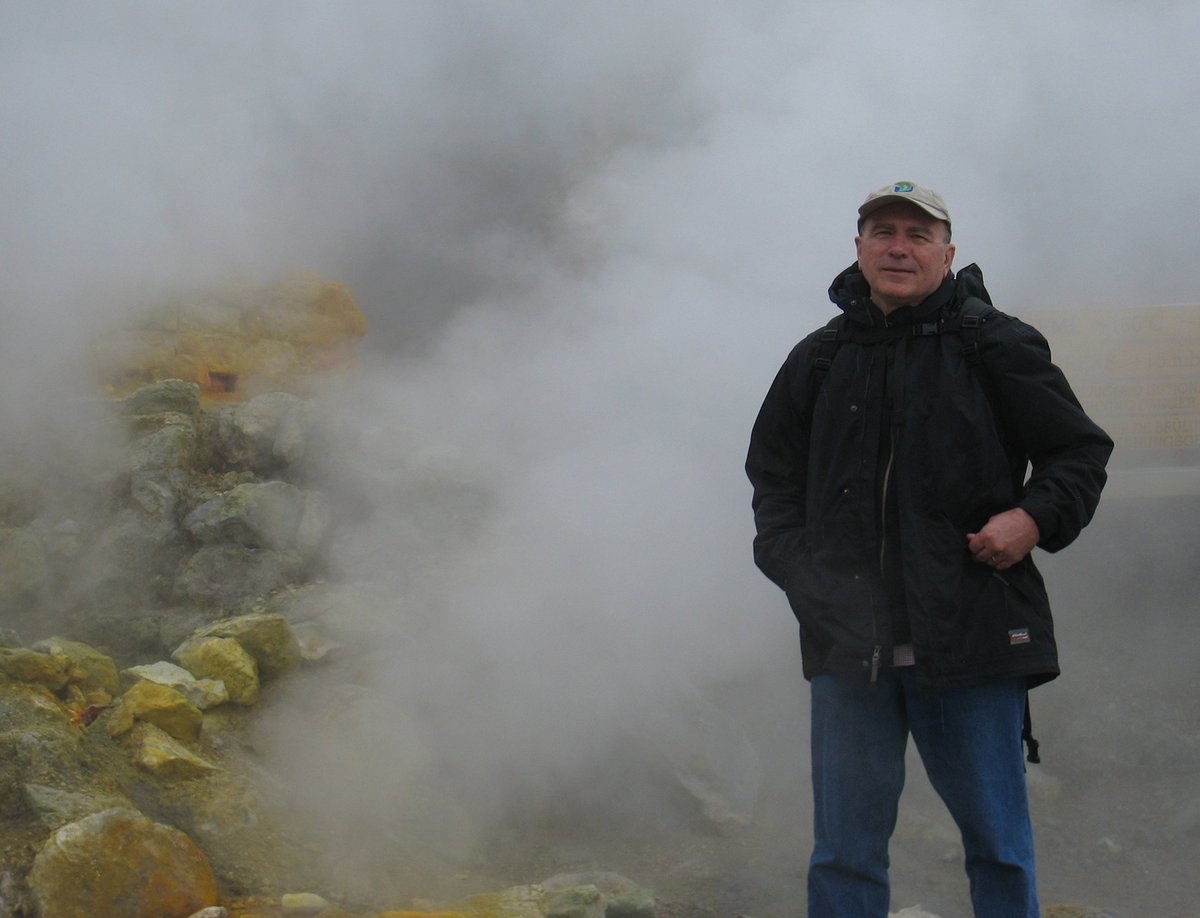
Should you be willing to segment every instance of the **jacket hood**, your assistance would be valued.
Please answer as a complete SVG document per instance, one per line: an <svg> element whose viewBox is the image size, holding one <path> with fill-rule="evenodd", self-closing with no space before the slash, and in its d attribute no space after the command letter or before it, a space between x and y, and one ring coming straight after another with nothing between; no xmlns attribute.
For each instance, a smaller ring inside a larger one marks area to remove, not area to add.
<svg viewBox="0 0 1200 918"><path fill-rule="evenodd" d="M951 314L956 313L966 299L976 296L991 305L991 300L984 284L982 270L973 262L956 273L949 274L940 287L922 302L912 307L902 307L889 315L888 324L903 324L928 320L944 310ZM884 325L884 317L871 300L869 286L856 261L837 275L829 288L829 299L844 312L852 323L867 327Z"/></svg>

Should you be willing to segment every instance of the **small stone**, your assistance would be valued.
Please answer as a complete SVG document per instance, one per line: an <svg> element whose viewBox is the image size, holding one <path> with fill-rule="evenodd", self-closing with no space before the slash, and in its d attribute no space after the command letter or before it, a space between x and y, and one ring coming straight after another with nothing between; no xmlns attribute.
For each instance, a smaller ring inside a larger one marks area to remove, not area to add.
<svg viewBox="0 0 1200 918"><path fill-rule="evenodd" d="M287 911L298 912L316 912L330 907L330 903L319 895L306 892L300 893L289 893L282 896L280 902L282 908Z"/></svg>

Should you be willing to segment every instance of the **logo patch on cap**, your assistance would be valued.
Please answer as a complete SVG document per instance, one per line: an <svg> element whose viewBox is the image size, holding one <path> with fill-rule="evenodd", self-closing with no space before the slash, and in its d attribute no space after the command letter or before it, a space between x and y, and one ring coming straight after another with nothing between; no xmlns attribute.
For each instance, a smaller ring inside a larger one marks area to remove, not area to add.
<svg viewBox="0 0 1200 918"><path fill-rule="evenodd" d="M915 189L911 182L902 182L894 185L894 192L911 192Z"/></svg>
<svg viewBox="0 0 1200 918"><path fill-rule="evenodd" d="M1010 646L1030 643L1031 639L1028 627L1009 631Z"/></svg>

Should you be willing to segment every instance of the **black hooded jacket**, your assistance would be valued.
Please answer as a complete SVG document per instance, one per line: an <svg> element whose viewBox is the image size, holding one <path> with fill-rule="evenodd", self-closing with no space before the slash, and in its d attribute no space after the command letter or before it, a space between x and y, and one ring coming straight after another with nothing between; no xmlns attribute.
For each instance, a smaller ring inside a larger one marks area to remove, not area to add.
<svg viewBox="0 0 1200 918"><path fill-rule="evenodd" d="M972 560L966 534L978 531L994 514L1020 506L1038 523L1040 548L1055 552L1074 540L1093 515L1106 479L1105 467L1113 443L1086 415L1038 331L1014 318L990 309L977 332L978 362L969 361L956 322L969 297L991 303L976 265L962 269L919 305L883 315L871 302L866 282L855 264L835 278L829 297L843 311L847 338L837 346L822 382L814 372L822 332L814 332L794 347L772 384L753 429L745 470L754 486L755 562L785 592L799 623L805 677L832 671L873 673L891 663L895 644L913 643L920 682L935 687L963 685L1006 676L1024 676L1032 686L1051 679L1059 672L1047 591L1031 557L1000 573ZM893 634L899 621L908 633Z"/></svg>

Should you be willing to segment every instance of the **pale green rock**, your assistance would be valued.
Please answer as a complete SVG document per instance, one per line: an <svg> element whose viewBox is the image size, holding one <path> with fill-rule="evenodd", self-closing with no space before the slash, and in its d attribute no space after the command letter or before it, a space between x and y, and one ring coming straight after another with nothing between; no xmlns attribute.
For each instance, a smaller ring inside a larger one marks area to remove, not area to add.
<svg viewBox="0 0 1200 918"><path fill-rule="evenodd" d="M546 918L606 918L606 900L596 886L588 884L555 891L547 890L543 902L543 913Z"/></svg>
<svg viewBox="0 0 1200 918"><path fill-rule="evenodd" d="M242 483L197 507L183 519L183 526L203 545L233 543L255 548L289 550L298 547L298 537L307 499L306 492L292 484L282 481Z"/></svg>
<svg viewBox="0 0 1200 918"><path fill-rule="evenodd" d="M195 415L199 410L199 388L198 384L177 379L165 379L143 386L119 402L118 406L122 413L132 417L170 413L179 413L187 415Z"/></svg>
<svg viewBox="0 0 1200 918"><path fill-rule="evenodd" d="M285 911L303 914L317 912L331 907L330 903L319 895L307 892L288 893L281 896L280 905Z"/></svg>
<svg viewBox="0 0 1200 918"><path fill-rule="evenodd" d="M119 806L131 807L129 800L117 794L98 793L86 790L68 790L32 782L23 785L24 798L27 806L48 829L54 829L88 815Z"/></svg>

